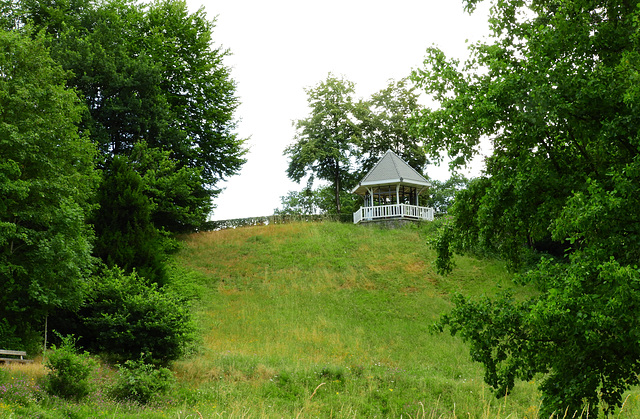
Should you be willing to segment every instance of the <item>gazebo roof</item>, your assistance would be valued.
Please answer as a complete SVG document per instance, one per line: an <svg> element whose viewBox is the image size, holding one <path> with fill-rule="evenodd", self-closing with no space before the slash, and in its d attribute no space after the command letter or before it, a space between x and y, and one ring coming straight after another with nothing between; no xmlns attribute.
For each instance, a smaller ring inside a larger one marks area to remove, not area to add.
<svg viewBox="0 0 640 419"><path fill-rule="evenodd" d="M387 151L384 155L351 192L357 194L364 195L368 187L370 187L399 184L417 187L427 187L431 184L419 173L392 151Z"/></svg>

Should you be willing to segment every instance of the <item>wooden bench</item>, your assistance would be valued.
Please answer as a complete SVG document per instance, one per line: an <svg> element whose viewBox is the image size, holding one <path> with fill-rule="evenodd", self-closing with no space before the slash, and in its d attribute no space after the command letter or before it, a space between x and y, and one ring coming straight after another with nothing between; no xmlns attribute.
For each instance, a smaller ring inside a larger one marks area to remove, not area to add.
<svg viewBox="0 0 640 419"><path fill-rule="evenodd" d="M18 363L30 363L34 361L27 359L23 358L27 355L25 351L21 351L9 350L0 349L0 363L11 363L15 362Z"/></svg>

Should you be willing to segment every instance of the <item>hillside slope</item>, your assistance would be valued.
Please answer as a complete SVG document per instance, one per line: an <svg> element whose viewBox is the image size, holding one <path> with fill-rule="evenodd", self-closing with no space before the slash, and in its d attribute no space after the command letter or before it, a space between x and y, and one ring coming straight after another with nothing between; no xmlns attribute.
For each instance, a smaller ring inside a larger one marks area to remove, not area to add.
<svg viewBox="0 0 640 419"><path fill-rule="evenodd" d="M461 341L444 334L430 334L429 327L448 307L451 294L458 291L468 295L492 294L510 285L510 277L500 263L459 257L457 270L448 277L437 276L432 266L434 254L427 244L429 227L388 230L335 223L295 223L199 233L184 237L185 248L175 256L175 263L187 270L198 285L196 311L203 333L202 352L176 366L184 385L196 386L203 397L196 402L199 411L254 417L395 417L410 415L414 417L497 417L506 412L517 418L535 412L538 403L533 384L520 385L510 398L495 399L483 384L481 367L470 362L467 348Z"/></svg>

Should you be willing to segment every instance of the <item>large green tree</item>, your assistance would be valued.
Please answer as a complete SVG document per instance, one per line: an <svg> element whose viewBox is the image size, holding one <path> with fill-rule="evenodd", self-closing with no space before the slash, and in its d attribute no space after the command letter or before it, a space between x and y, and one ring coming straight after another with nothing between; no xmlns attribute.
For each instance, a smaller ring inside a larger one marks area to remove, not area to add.
<svg viewBox="0 0 640 419"><path fill-rule="evenodd" d="M97 179L94 165L95 149L87 137L79 135L77 128L83 108L75 92L65 87L65 73L50 57L41 36L31 36L27 29L0 32L0 288L0 321L7 325L28 344L36 326L42 322L49 311L56 308L75 309L83 300L85 279L92 265L91 248L92 232L86 221Z"/></svg>
<svg viewBox="0 0 640 419"><path fill-rule="evenodd" d="M316 178L330 182L332 188L336 213L341 214L341 205L340 192L354 182L353 168L360 153L357 144L361 134L356 117L357 109L361 104L354 99L355 90L352 82L329 74L326 80L306 90L310 112L308 117L295 122L296 133L295 142L283 151L289 158L287 174L290 179L299 182L306 176L310 177L309 185Z"/></svg>
<svg viewBox="0 0 640 419"><path fill-rule="evenodd" d="M89 133L108 163L113 155L130 156L137 144L144 141L148 152L154 154L168 152L177 169L190 170L189 176L200 179L199 198L206 192L207 196L199 200L199 207L193 207L194 201L185 206L184 201L178 200L163 208L176 208L175 220L169 219L171 213L163 212L163 227L179 229L197 227L198 216L202 222L211 208L210 199L219 193L219 181L237 173L245 161L243 141L235 132L236 124L234 113L238 105L234 83L223 61L229 52L213 45L214 21L208 20L203 10L190 14L185 1L161 0L146 4L128 0L95 1L91 0L52 1L24 0L29 21L50 33L51 54L72 75L68 82L82 94L88 109L81 123L81 130ZM154 179L153 186L157 191L163 182ZM172 200L171 191L164 191L166 200ZM184 217L185 211L191 211L191 217ZM150 171L139 175L149 177Z"/></svg>
<svg viewBox="0 0 640 419"><path fill-rule="evenodd" d="M295 143L285 149L285 155L289 156L288 177L298 182L308 175L310 181L301 196L295 193L283 198L283 205L289 209L297 207L297 200L312 193L316 204L321 212L340 214L344 210L353 212L359 199L349 193L354 184L371 169L387 151L392 150L418 171L423 173L427 162L426 154L415 134L410 128L409 120L414 113L421 109L415 87L409 86L409 80L390 81L387 87L372 95L369 100L355 100L354 84L344 79L340 79L330 74L326 80L307 90L310 116L294 123L297 130ZM322 187L312 190L313 179L317 178L330 182L330 188Z"/></svg>
<svg viewBox="0 0 640 419"><path fill-rule="evenodd" d="M542 373L543 415L556 411L596 410L601 403L608 412L620 404L623 390L636 383L640 365L638 302L640 287L637 265L640 243L637 214L640 179L639 46L638 30L639 14L638 1L617 0L607 1L569 0L494 1L489 22L493 36L486 42L473 45L471 59L463 66L432 47L422 68L414 72L414 79L441 104L438 109L424 111L415 122L415 130L427 139L426 148L436 158L447 152L457 165L467 163L485 138L495 150L487 162L484 176L471 182L450 211L454 219L437 244L441 255L438 266L449 269L450 249L471 250L480 246L498 252L515 268L525 268L532 250L550 252L555 258L547 258L519 278L540 290L536 297L519 302L509 298L475 301L459 297L455 310L441 322L471 342L473 358L486 366L486 380L503 395L517 378L526 379ZM473 10L479 0L465 1L468 10Z"/></svg>
<svg viewBox="0 0 640 419"><path fill-rule="evenodd" d="M358 115L362 132L359 148L362 156L359 160L361 175L367 174L389 149L394 152L420 173L424 173L427 162L427 157L420 139L415 136L415 131L411 130L410 120L412 116L422 108L416 86L406 79L396 81L390 80L387 87L373 94L364 107L360 107Z"/></svg>

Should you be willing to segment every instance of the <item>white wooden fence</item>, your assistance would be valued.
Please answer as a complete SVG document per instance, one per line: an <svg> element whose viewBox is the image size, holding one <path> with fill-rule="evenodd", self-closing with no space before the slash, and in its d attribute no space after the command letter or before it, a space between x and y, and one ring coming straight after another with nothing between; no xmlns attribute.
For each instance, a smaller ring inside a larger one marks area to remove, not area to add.
<svg viewBox="0 0 640 419"><path fill-rule="evenodd" d="M376 206L366 207L362 207L353 214L354 225L362 221L369 221L381 219L413 219L429 221L433 221L434 217L434 209L432 208L423 207L405 204L395 204L391 205Z"/></svg>

